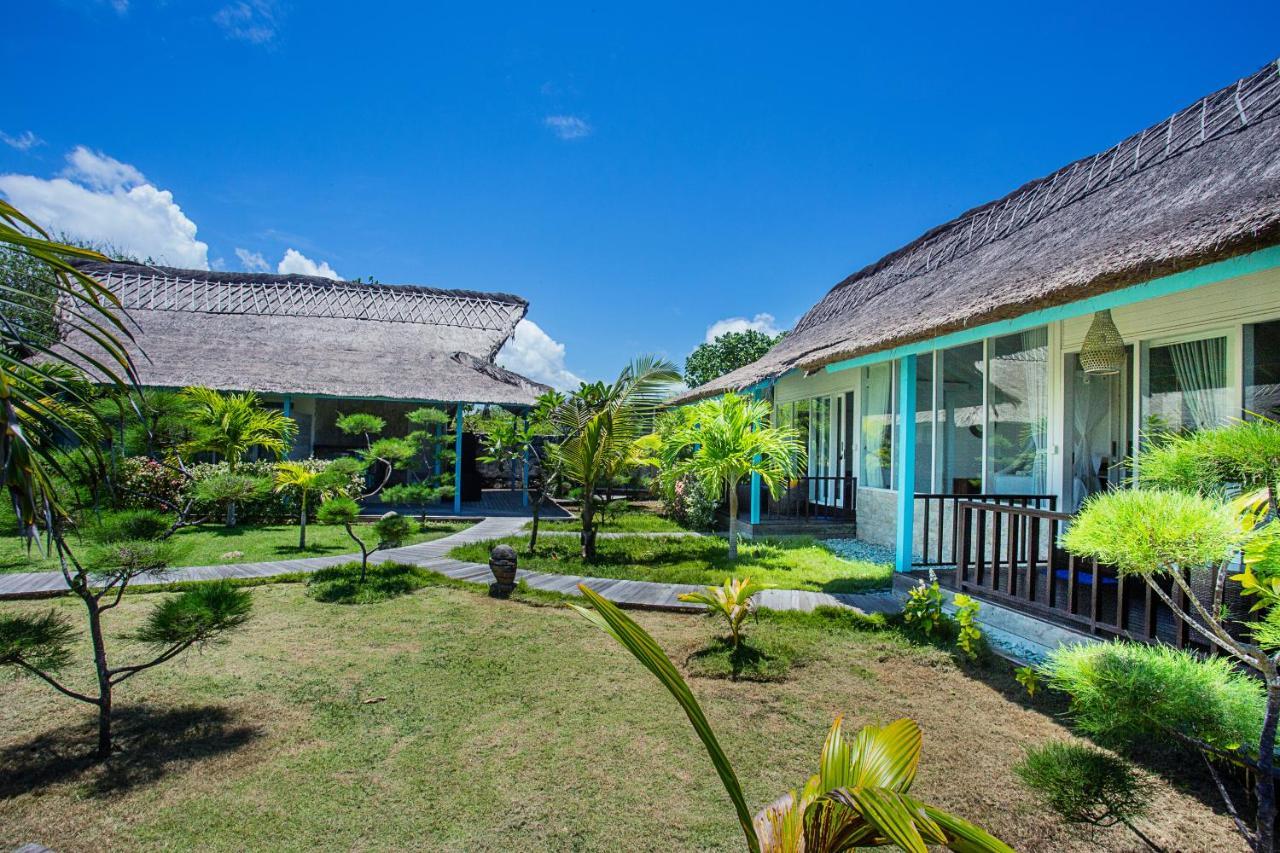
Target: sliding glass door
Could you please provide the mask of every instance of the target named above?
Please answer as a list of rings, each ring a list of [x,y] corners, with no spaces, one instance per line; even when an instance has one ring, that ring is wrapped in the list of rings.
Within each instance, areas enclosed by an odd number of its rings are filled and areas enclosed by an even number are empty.
[[[1149,344],[1145,351],[1142,390],[1141,434],[1144,441],[1155,439],[1162,434],[1182,434],[1223,424],[1240,413],[1231,372],[1229,338],[1226,334],[1183,341]]]

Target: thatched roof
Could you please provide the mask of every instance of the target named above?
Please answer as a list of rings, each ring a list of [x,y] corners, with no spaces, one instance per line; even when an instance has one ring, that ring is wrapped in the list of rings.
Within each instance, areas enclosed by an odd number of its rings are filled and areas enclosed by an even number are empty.
[[[934,229],[840,282],[798,322],[794,330],[760,360],[683,394],[677,403],[748,387],[796,369],[808,371],[836,362],[1077,300],[1280,243],[1280,61],[1211,94],[1103,152],[1083,158]]]
[[[131,263],[91,264],[82,267],[120,298],[137,339],[133,352],[142,384],[157,387],[207,386],[219,389],[355,398],[526,405],[547,387],[494,365],[494,358],[528,308],[525,299],[507,294],[337,281],[318,277],[199,271]]]

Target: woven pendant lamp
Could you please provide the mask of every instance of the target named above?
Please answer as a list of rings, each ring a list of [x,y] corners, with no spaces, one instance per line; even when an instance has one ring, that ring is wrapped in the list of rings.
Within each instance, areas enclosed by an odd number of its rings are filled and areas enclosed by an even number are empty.
[[[1125,349],[1122,337],[1112,318],[1109,310],[1103,310],[1095,313],[1090,327],[1083,341],[1079,357],[1079,362],[1083,370],[1089,375],[1102,376],[1120,374],[1125,362]]]

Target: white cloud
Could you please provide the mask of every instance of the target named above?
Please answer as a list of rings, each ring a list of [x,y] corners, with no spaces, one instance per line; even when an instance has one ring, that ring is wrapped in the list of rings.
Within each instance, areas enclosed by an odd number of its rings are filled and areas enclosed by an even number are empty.
[[[38,137],[32,131],[28,130],[14,136],[0,131],[0,141],[19,151],[27,151],[34,147],[43,144],[43,140]]]
[[[339,280],[343,278],[326,262],[322,261],[318,263],[292,248],[288,248],[277,266],[277,273],[282,274],[293,274],[324,277]],[[262,256],[258,254],[257,259],[261,260]],[[241,250],[237,250],[238,256]]]
[[[146,182],[145,176],[132,165],[124,163],[101,152],[95,152],[84,146],[77,146],[67,157],[68,165],[64,169],[61,175],[100,190],[109,190],[117,188],[130,188]]]
[[[568,115],[550,115],[544,118],[544,124],[559,138],[563,140],[571,140],[589,136],[593,131],[593,127],[586,121],[578,116]]]
[[[220,8],[213,17],[213,21],[221,28],[228,37],[258,45],[267,44],[273,40],[278,30],[278,17],[275,4],[272,0],[240,0],[228,4]]]
[[[236,247],[235,252],[245,271],[252,272],[269,272],[270,266],[262,254],[258,252],[252,252],[246,249]]]
[[[14,174],[0,175],[0,191],[26,215],[55,233],[64,232],[78,239],[107,243],[125,252],[178,267],[208,269],[208,245],[196,239],[197,227],[174,201],[172,192],[154,187],[135,167],[79,146],[67,156],[68,164],[61,177],[50,179]]]
[[[743,317],[733,317],[719,320],[709,326],[706,331],[705,342],[710,343],[720,336],[730,332],[740,332],[748,330],[755,330],[771,336],[776,336],[784,330],[777,326],[776,318],[772,314],[761,312],[750,319]]]
[[[561,390],[575,389],[583,380],[565,367],[565,345],[551,338],[533,321],[524,318],[517,325],[512,337],[499,352],[496,360],[501,366],[527,377]]]

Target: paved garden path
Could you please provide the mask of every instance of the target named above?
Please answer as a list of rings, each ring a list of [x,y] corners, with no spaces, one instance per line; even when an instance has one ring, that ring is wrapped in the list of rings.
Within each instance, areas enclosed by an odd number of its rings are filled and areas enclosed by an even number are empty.
[[[521,532],[527,518],[489,517],[462,531],[432,541],[378,552],[373,559],[415,564],[459,580],[487,583],[493,580],[487,565],[458,561],[445,555],[459,545],[505,537]],[[579,582],[621,606],[651,609],[696,612],[702,608],[678,601],[678,595],[701,588],[694,585],[597,578],[519,570],[517,577],[532,588],[576,595]],[[311,571],[352,561],[353,554],[290,560],[176,568],[135,579],[131,584],[137,586],[232,578],[260,578]],[[811,611],[820,606],[843,606],[866,612],[896,612],[901,606],[889,592],[860,594],[771,589],[756,595],[758,606],[774,609]],[[40,597],[67,593],[66,583],[60,572],[0,574],[0,599]]]

